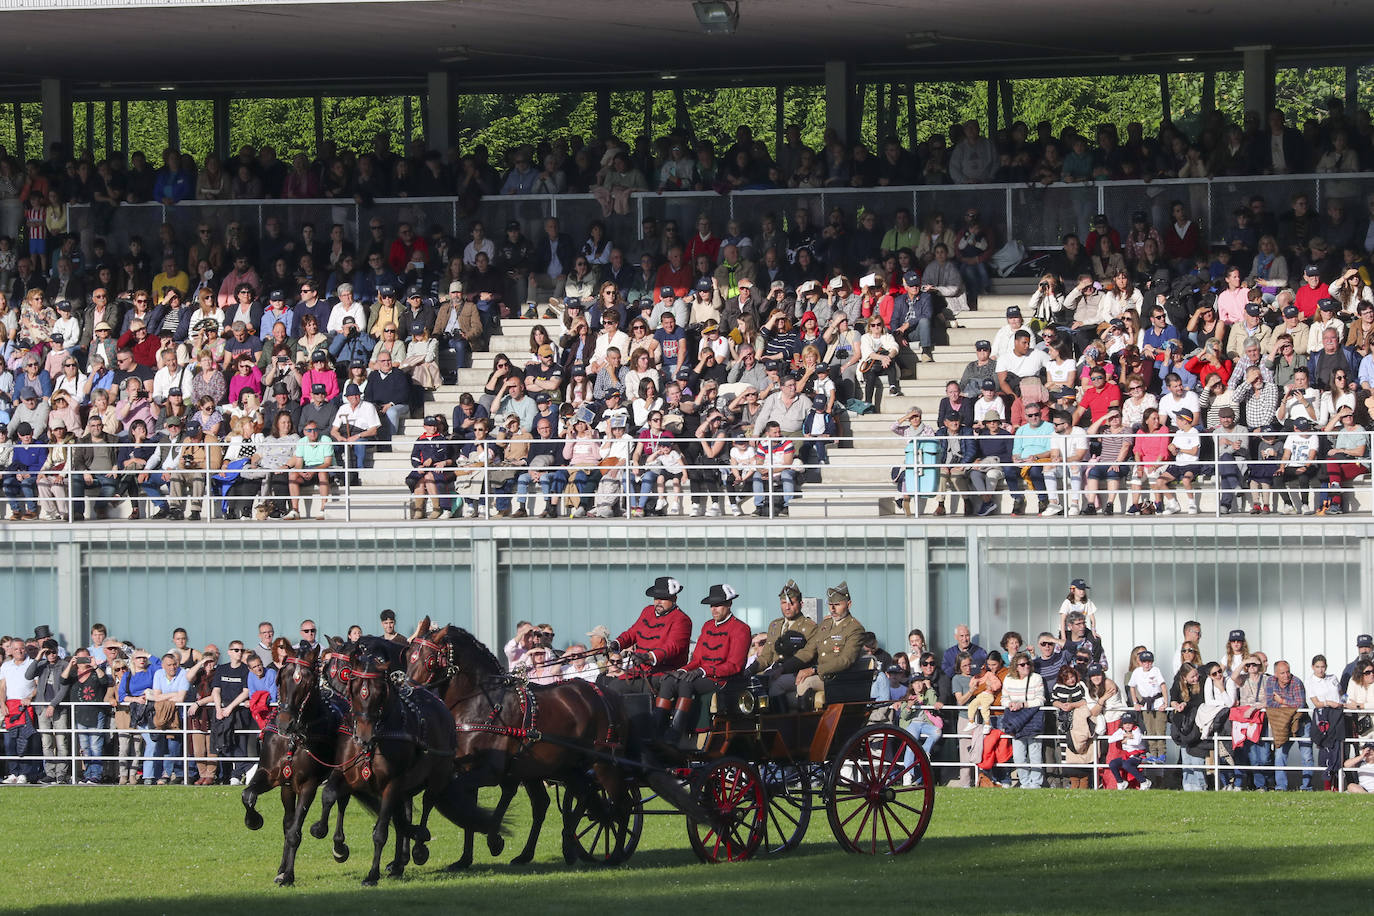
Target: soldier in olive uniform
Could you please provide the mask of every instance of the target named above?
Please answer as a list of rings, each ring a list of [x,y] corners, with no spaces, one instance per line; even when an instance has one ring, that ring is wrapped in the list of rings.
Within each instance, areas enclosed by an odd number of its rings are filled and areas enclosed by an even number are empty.
[[[779,594],[781,616],[770,623],[765,642],[747,673],[752,674],[763,673],[768,679],[771,708],[785,710],[790,708],[795,689],[797,673],[815,658],[814,638],[818,630],[817,624],[802,613],[801,590],[790,578]],[[804,646],[794,647],[797,637],[787,634],[799,634]],[[809,650],[804,661],[801,653],[805,650]]]
[[[850,614],[851,601],[847,583],[843,582],[827,590],[828,616],[819,626],[813,638],[799,654],[802,662],[810,665],[796,673],[796,689],[799,700],[806,706],[808,698],[818,692],[823,698],[825,681],[851,668],[859,660],[865,627]]]

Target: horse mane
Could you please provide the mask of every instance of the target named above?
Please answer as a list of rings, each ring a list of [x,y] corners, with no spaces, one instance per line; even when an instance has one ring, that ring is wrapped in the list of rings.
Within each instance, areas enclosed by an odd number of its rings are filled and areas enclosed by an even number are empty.
[[[488,670],[475,673],[488,674],[501,673],[505,669],[489,648],[468,631],[456,625],[450,624],[443,631],[445,639],[454,649],[456,654],[461,653],[467,655],[473,663],[480,666],[484,665]]]

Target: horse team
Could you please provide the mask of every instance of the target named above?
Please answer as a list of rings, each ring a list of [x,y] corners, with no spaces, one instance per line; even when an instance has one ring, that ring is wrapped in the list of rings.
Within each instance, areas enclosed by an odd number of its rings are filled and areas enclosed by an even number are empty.
[[[323,788],[320,818],[309,829],[317,840],[327,836],[331,809],[338,807],[332,854],[339,863],[349,858],[342,825],[349,800],[355,797],[375,814],[372,864],[362,884],[375,886],[381,874],[381,858],[392,828],[396,833],[395,856],[385,869],[389,876],[400,877],[409,861],[422,866],[428,859],[428,819],[433,810],[465,831],[463,856],[448,867],[453,872],[471,865],[474,836],[483,835],[493,856],[503,851],[501,823],[515,792],[523,786],[529,796],[533,818],[529,837],[514,863],[531,861],[549,804],[548,781],[563,785],[563,853],[568,862],[580,857],[613,865],[629,854],[614,826],[628,822],[634,802],[618,752],[629,725],[620,701],[582,679],[538,688],[507,674],[495,656],[468,632],[454,625],[432,630],[426,617],[408,647],[370,636],[347,645],[339,640],[287,659],[279,672],[277,712],[264,730],[259,760],[243,790],[246,827],[259,830],[264,820],[255,807],[258,797],[276,786],[282,790],[284,844],[276,884],[293,884],[296,853],[314,796]],[[590,823],[607,839],[600,854],[589,850],[578,825]],[[489,812],[478,805],[479,788],[500,786],[498,806]]]

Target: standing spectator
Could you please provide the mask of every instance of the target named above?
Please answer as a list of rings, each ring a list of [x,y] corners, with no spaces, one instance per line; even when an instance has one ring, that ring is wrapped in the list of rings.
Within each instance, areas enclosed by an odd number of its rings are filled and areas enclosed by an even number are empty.
[[[146,699],[154,704],[154,718],[151,724],[156,730],[152,735],[151,745],[145,749],[144,785],[156,778],[156,784],[163,785],[182,780],[182,718],[177,704],[183,701],[189,689],[187,675],[179,666],[175,653],[166,653],[161,660],[161,668],[153,674],[152,685]]]
[[[1139,654],[1140,665],[1132,671],[1127,684],[1133,707],[1141,711],[1146,733],[1152,736],[1149,740],[1149,753],[1144,762],[1161,764],[1166,760],[1166,745],[1161,736],[1165,734],[1167,697],[1165,693],[1166,681],[1162,672],[1154,666],[1154,654],[1145,650]]]
[[[1301,791],[1311,791],[1313,757],[1312,746],[1307,740],[1303,722],[1307,705],[1307,694],[1302,681],[1293,676],[1288,662],[1281,660],[1274,663],[1274,676],[1265,683],[1264,703],[1273,749],[1275,765],[1280,768],[1276,773],[1276,786],[1279,791],[1286,791],[1288,787],[1287,773],[1284,768],[1296,742],[1299,749],[1304,767],[1301,784]]]
[[[214,717],[211,728],[215,749],[219,756],[241,758],[222,766],[230,772],[230,785],[242,785],[242,774],[250,767],[251,761],[244,759],[250,753],[249,744],[256,745],[256,740],[238,732],[252,728],[251,718],[248,712],[249,691],[247,685],[248,668],[242,662],[245,647],[239,639],[229,643],[229,662],[216,668],[212,682]]]
[[[36,716],[36,726],[41,735],[45,772],[38,780],[43,783],[64,784],[70,781],[70,743],[71,709],[67,704],[70,691],[68,685],[62,682],[62,665],[56,640],[47,637],[42,643],[39,654],[27,667],[25,676],[35,681],[36,687],[33,704],[41,707]]]
[[[37,688],[34,678],[27,676],[28,664],[26,645],[22,639],[15,637],[5,647],[7,659],[0,667],[0,699],[4,704],[4,746],[6,756],[20,759],[8,762],[9,773],[4,780],[4,784],[26,784],[38,781],[43,773],[40,762],[41,746],[34,723],[32,704]],[[86,664],[90,664],[90,655],[86,652]],[[64,671],[64,679],[70,667],[70,663]]]
[[[82,757],[87,759],[80,784],[97,785],[102,781],[105,738],[102,710],[111,679],[103,666],[96,666],[94,658],[83,650],[79,650],[69,661],[62,674],[63,683],[68,687],[70,700],[75,706],[73,715]]]

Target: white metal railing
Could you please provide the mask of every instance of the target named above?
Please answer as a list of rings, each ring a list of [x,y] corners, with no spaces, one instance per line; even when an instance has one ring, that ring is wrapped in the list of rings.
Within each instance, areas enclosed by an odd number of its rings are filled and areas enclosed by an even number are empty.
[[[1286,211],[1290,195],[1304,192],[1318,215],[1326,197],[1356,198],[1374,189],[1374,173],[1313,174],[1039,184],[979,184],[900,187],[744,190],[724,195],[713,192],[640,192],[633,195],[634,220],[629,214],[607,217],[593,195],[493,195],[483,198],[474,217],[464,215],[456,197],[379,199],[366,208],[349,199],[213,201],[188,200],[169,206],[158,203],[123,205],[109,212],[87,204],[68,204],[69,226],[79,234],[88,253],[92,239],[100,235],[120,251],[133,233],[153,240],[163,222],[185,232],[204,219],[221,227],[229,219],[240,219],[256,229],[250,237],[262,238],[265,220],[274,217],[282,219],[289,234],[307,220],[314,223],[322,239],[336,222],[354,242],[367,237],[364,221],[376,216],[390,224],[407,221],[422,235],[436,226],[452,238],[475,217],[494,227],[512,220],[521,223],[530,238],[539,238],[544,217],[558,217],[577,232],[594,217],[618,222],[612,236],[641,238],[644,217],[676,218],[687,239],[698,212],[710,215],[720,231],[728,219],[741,219],[752,226],[765,211],[777,212],[780,229],[796,207],[807,209],[818,227],[831,207],[840,206],[851,216],[864,209],[876,209],[887,221],[899,206],[909,208],[920,227],[936,210],[948,213],[951,224],[958,222],[965,207],[974,207],[1002,240],[1019,239],[1029,248],[1056,248],[1064,232],[1087,233],[1092,215],[1103,212],[1124,235],[1134,210],[1146,210],[1156,228],[1168,226],[1170,203],[1176,198],[1184,202],[1210,242],[1220,242],[1231,222],[1231,211],[1254,194],[1268,197],[1271,213]],[[1360,209],[1351,207],[1347,217],[1357,222]]]
[[[177,452],[219,452],[237,443],[145,441],[140,447],[153,450],[152,468],[82,470],[70,459],[60,468],[32,472],[0,471],[10,511],[55,513],[68,523],[130,501],[132,506],[177,504],[179,513],[208,522],[228,515],[243,516],[264,505],[311,500],[336,506],[345,522],[358,510],[382,507],[404,518],[412,500],[433,501],[444,514],[490,517],[524,507],[528,515],[562,505],[565,515],[601,507],[627,517],[663,499],[681,514],[768,514],[799,499],[829,515],[850,512],[865,498],[908,497],[912,515],[931,519],[930,501],[982,500],[1047,503],[1066,514],[1113,505],[1124,516],[1132,504],[1167,502],[1169,513],[1202,514],[1203,496],[1210,498],[1209,516],[1222,516],[1224,499],[1235,511],[1249,502],[1252,514],[1290,515],[1356,499],[1374,508],[1374,476],[1368,472],[1374,432],[1359,429],[1366,455],[1356,459],[1314,453],[1299,464],[1282,458],[1287,433],[1274,433],[1279,456],[1268,459],[1220,454],[1216,445],[1223,432],[1200,432],[1203,454],[1184,466],[1172,455],[1153,461],[1097,455],[1074,460],[1051,442],[1048,421],[1025,448],[1045,448],[1007,463],[980,458],[941,462],[935,458],[950,439],[942,436],[857,435],[825,437],[781,436],[794,445],[792,459],[770,465],[762,456],[768,439],[727,437],[721,456],[714,463],[654,462],[636,439],[488,439],[490,459],[471,456],[474,439],[413,440],[408,460],[405,445],[382,440],[334,441],[331,463],[316,467],[238,468],[203,453],[192,469],[162,467]],[[495,461],[497,449],[554,445],[556,460],[550,465]],[[573,466],[561,458],[564,444],[596,442],[602,463]],[[1179,479],[1159,487],[1158,472],[1167,466],[1196,475],[1186,492]],[[728,448],[736,441],[747,443],[752,464],[731,463]],[[57,446],[73,453],[111,446],[77,442]],[[819,442],[828,458],[842,453],[843,464],[824,464],[813,447]],[[674,447],[720,441],[684,437],[670,439]],[[421,466],[425,452],[437,450],[439,465]],[[1284,474],[1284,465],[1311,468],[1302,476]],[[1089,445],[1119,435],[1087,434]],[[1344,469],[1339,485],[1332,482],[1330,468]],[[987,437],[963,435],[976,449]],[[229,494],[230,485],[244,480],[242,492]],[[845,474],[849,481],[826,480],[829,474]],[[415,475],[434,484],[418,489]],[[1311,434],[1330,441],[1333,431]],[[327,494],[319,474],[330,478]],[[1015,449],[1016,437],[1003,437]],[[947,517],[964,517],[952,508]]]
[[[81,781],[83,772],[92,763],[100,765],[102,771],[109,766],[142,774],[144,762],[157,761],[152,768],[179,771],[179,781],[183,786],[192,782],[198,764],[228,765],[257,763],[256,753],[247,756],[197,755],[191,749],[191,736],[195,735],[211,741],[211,732],[186,725],[188,711],[197,708],[197,704],[189,701],[178,703],[178,729],[159,729],[151,727],[119,729],[112,724],[116,708],[105,702],[89,702],[63,701],[59,706],[58,716],[66,721],[60,729],[36,729],[29,743],[32,752],[23,756],[3,755],[0,759],[13,774],[16,763],[38,764],[40,771],[46,772],[45,764],[60,764],[67,769],[66,783],[74,785]],[[77,707],[96,708],[110,719],[110,724],[104,728],[77,725]],[[179,753],[153,756],[147,752],[149,739],[156,741],[161,735],[180,744]],[[42,750],[42,739],[45,734],[61,736],[67,748],[65,753],[49,755]],[[82,735],[100,737],[101,753],[85,756],[79,742]],[[261,729],[234,729],[237,740],[245,743],[258,738]],[[35,700],[30,708],[36,720],[50,704]],[[126,753],[121,746],[126,740],[131,753]],[[118,705],[127,711],[129,703]],[[0,735],[9,731],[0,726]]]
[[[76,725],[76,707],[96,707],[112,718],[115,708],[106,703],[80,703],[69,701],[59,704],[66,723],[60,730],[47,729],[47,733],[65,735],[66,752],[47,754],[40,749],[43,730],[36,730],[32,742],[37,752],[22,755],[0,754],[0,761],[13,773],[16,764],[35,765],[44,773],[47,765],[60,764],[67,770],[66,783],[80,783],[86,767],[93,763],[138,772],[149,759],[157,761],[151,769],[170,768],[179,772],[181,784],[188,784],[197,764],[231,765],[257,762],[257,756],[198,755],[191,752],[192,735],[210,740],[210,732],[186,725],[186,712],[197,704],[181,702],[178,729],[91,727]],[[1141,771],[1159,773],[1181,771],[1213,774],[1213,785],[1220,788],[1228,778],[1238,781],[1245,775],[1300,772],[1301,778],[1321,785],[1325,768],[1317,761],[1313,740],[1295,732],[1290,739],[1291,751],[1284,765],[1243,762],[1233,752],[1229,735],[1211,735],[1211,753],[1200,762],[1183,762],[1176,745],[1168,735],[1141,733],[1146,743],[1161,743],[1174,749],[1177,762],[1140,762]],[[1094,735],[1091,739],[1092,756],[1089,762],[1072,762],[1062,759],[1038,762],[1009,760],[999,763],[992,769],[1007,771],[1006,776],[1017,769],[1060,770],[1091,770],[1092,788],[1099,788],[1107,761],[1103,753],[1107,735]],[[984,748],[978,747],[971,761],[930,759],[936,770],[966,770],[984,772],[979,765]],[[170,736],[181,745],[178,754],[149,756],[147,741],[149,736]],[[938,742],[984,740],[985,732],[950,731],[942,724]],[[79,741],[81,735],[101,735],[103,747],[98,755],[84,756]],[[1053,750],[1066,738],[1061,733],[1038,733],[1029,739]],[[950,704],[935,710],[945,720],[972,707]],[[1267,735],[1249,745],[1261,747],[1264,754],[1271,757],[1277,750]],[[261,728],[234,730],[243,742],[261,737]],[[1004,705],[988,707],[991,728],[997,728],[997,713],[1007,710]],[[1341,747],[1353,750],[1366,742],[1358,737],[1347,737]],[[1344,792],[1347,771],[1338,767],[1336,789]],[[1313,764],[1304,763],[1300,755],[1304,747],[1313,753]],[[31,709],[39,716],[48,704],[35,702]],[[1042,706],[1040,712],[1053,714],[1059,711],[1053,706]],[[129,741],[127,754],[120,748],[124,739]],[[1313,708],[1306,708],[1302,714],[1310,718]]]

